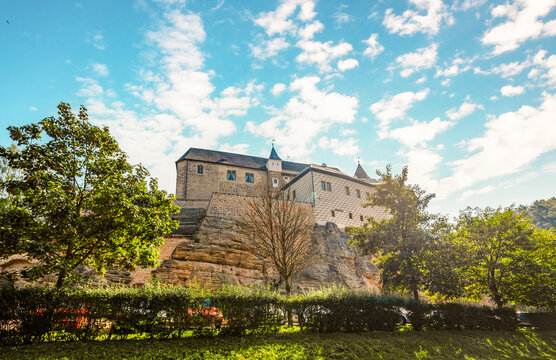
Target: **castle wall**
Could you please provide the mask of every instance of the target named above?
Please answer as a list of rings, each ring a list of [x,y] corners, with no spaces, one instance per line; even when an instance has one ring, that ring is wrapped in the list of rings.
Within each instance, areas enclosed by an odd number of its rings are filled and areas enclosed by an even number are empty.
[[[383,219],[386,215],[381,208],[375,207],[363,207],[362,204],[366,202],[367,195],[375,191],[373,185],[366,185],[346,179],[317,172],[313,172],[313,179],[316,196],[314,208],[315,219],[318,224],[323,225],[327,222],[334,222],[340,229],[349,226],[359,226],[363,224],[366,217],[371,216],[377,220]],[[323,190],[321,184],[322,181],[330,183],[330,191]],[[349,195],[346,194],[346,187],[349,187]],[[361,197],[356,196],[358,189]],[[331,214],[334,210],[334,216]]]

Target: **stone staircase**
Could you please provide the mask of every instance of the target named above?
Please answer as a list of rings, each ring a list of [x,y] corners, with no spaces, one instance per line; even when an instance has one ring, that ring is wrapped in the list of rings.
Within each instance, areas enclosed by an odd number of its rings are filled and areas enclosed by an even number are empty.
[[[181,208],[179,213],[172,215],[172,219],[180,222],[178,228],[173,231],[172,236],[191,236],[195,234],[199,228],[202,221],[206,215],[206,208]]]

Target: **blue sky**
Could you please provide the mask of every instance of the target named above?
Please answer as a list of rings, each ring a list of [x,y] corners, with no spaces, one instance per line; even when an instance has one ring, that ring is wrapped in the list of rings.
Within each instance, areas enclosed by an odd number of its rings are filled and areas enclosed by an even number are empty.
[[[6,126],[30,123],[55,114],[59,101],[70,102],[75,109],[84,103],[93,122],[107,125],[134,163],[143,163],[169,192],[175,191],[175,162],[190,146],[268,156],[273,138],[281,158],[304,162],[326,163],[352,175],[359,160],[370,175],[390,162],[396,171],[408,164],[411,181],[438,195],[430,210],[454,215],[467,206],[526,204],[556,195],[556,0],[486,1],[482,0],[338,1],[287,0],[283,1],[197,1],[171,0],[145,1],[5,1],[0,2],[0,125],[0,144],[10,144]]]

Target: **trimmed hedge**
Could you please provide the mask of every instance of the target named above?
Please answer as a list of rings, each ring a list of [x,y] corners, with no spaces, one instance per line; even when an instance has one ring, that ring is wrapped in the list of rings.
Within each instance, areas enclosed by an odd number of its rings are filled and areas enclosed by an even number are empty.
[[[378,295],[367,292],[335,287],[286,298],[271,290],[258,287],[246,288],[230,286],[217,291],[212,291],[174,286],[149,285],[141,288],[119,287],[100,288],[86,287],[58,289],[35,287],[17,289],[0,289],[0,345],[52,341],[107,339],[124,339],[129,337],[170,338],[188,336],[211,336],[223,334],[238,335],[277,332],[291,313],[303,332],[355,332],[377,330],[391,331],[401,324],[402,312],[406,313],[414,330],[449,329],[512,330],[517,326],[516,313],[510,309],[499,309],[450,303],[432,304],[391,296]]]

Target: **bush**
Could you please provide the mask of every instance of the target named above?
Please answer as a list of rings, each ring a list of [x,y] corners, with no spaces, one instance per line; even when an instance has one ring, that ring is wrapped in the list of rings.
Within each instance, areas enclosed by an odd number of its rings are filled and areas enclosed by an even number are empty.
[[[195,336],[236,335],[277,332],[286,321],[288,312],[292,313],[303,332],[355,332],[379,330],[391,331],[401,324],[402,313],[406,313],[414,330],[451,329],[510,330],[515,329],[517,323],[515,311],[508,309],[497,309],[453,303],[433,304],[391,296],[379,295],[363,290],[351,290],[341,287],[332,287],[288,298],[266,288],[229,286],[217,291],[151,284],[141,288],[121,287],[94,288],[82,287],[60,289],[33,287],[18,289],[0,289],[0,344],[14,344],[49,341],[108,339],[123,339],[131,337],[170,338],[191,335]]]
[[[556,312],[539,312],[537,313],[527,313],[527,317],[532,326],[540,330],[556,330]]]

